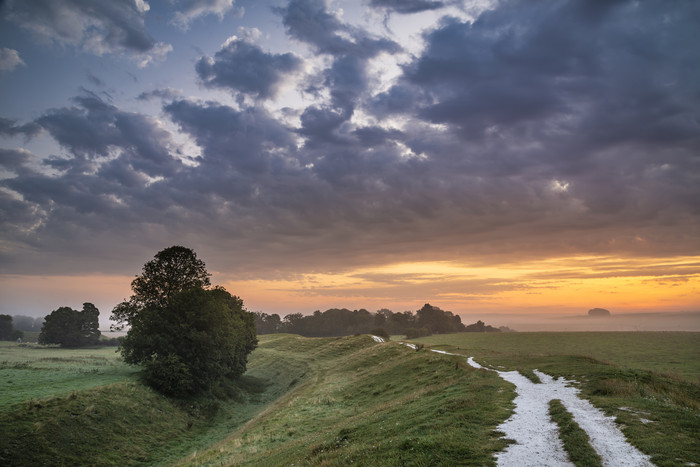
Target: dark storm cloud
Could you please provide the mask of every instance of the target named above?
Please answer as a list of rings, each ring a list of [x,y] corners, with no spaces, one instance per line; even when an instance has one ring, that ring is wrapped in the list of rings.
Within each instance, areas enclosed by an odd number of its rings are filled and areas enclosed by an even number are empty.
[[[244,39],[232,38],[212,57],[202,57],[196,64],[195,69],[203,84],[207,87],[215,87],[222,88],[251,95],[258,98],[266,99],[275,97],[280,85],[289,74],[300,68],[301,60],[292,53],[278,54],[266,53],[258,46]]]

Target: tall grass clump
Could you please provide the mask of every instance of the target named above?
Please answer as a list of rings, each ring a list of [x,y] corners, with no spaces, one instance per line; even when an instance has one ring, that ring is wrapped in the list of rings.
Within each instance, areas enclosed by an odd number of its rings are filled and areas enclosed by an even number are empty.
[[[549,413],[552,420],[558,425],[560,437],[570,460],[578,467],[602,467],[602,460],[595,450],[590,444],[590,439],[586,432],[576,423],[571,415],[566,409],[560,400],[554,399],[549,402]]]

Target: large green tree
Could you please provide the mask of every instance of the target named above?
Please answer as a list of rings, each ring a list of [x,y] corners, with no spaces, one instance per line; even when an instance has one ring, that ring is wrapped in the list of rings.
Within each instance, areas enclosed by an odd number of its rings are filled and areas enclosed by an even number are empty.
[[[46,317],[39,336],[39,343],[44,344],[59,344],[63,347],[79,347],[97,344],[101,335],[99,328],[99,310],[91,303],[85,302],[82,311],[78,311],[68,307],[61,307],[53,311]]]
[[[132,282],[133,295],[130,300],[116,306],[111,317],[121,326],[128,326],[129,330],[121,345],[121,353],[127,363],[141,365],[147,382],[163,393],[180,397],[189,395],[210,388],[215,382],[240,376],[246,369],[248,355],[257,345],[254,315],[244,309],[242,300],[220,287],[210,288],[209,276],[203,263],[192,250],[177,245],[158,252],[154,259],[144,266],[143,273]]]

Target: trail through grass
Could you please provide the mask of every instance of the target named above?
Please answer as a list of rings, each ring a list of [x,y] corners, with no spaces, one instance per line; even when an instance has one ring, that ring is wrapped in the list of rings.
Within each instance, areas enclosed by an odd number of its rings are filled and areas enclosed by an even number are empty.
[[[547,374],[576,382],[581,391],[581,396],[608,415],[614,417],[628,441],[638,449],[651,457],[651,461],[658,465],[688,465],[700,463],[700,445],[697,441],[700,430],[700,385],[696,381],[699,362],[695,357],[698,353],[698,333],[551,333],[475,334],[463,333],[450,335],[432,336],[411,341],[466,355],[474,355],[476,361],[486,366],[503,371],[517,370],[521,372],[537,369]],[[677,350],[680,356],[674,357],[676,371],[652,371],[665,366],[663,360]]]

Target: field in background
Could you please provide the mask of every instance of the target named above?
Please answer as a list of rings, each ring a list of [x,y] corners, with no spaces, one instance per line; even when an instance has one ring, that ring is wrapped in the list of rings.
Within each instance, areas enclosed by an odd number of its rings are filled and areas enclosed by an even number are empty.
[[[108,347],[89,349],[65,349],[28,344],[20,344],[9,342],[0,342],[0,407],[33,399],[40,399],[52,396],[63,396],[73,392],[106,385],[133,377],[136,370],[123,362],[114,347]]]
[[[92,463],[102,465],[229,465],[279,465],[291,463],[309,465],[375,465],[380,458],[383,465],[493,465],[493,454],[507,444],[493,430],[512,413],[513,387],[492,372],[470,368],[464,358],[432,353],[428,347],[474,356],[480,363],[504,370],[516,369],[527,375],[533,368],[577,381],[583,395],[618,420],[631,443],[652,456],[658,465],[686,465],[700,460],[697,436],[700,431],[700,386],[697,382],[698,333],[539,333],[489,334],[467,333],[433,336],[412,341],[426,346],[418,352],[396,342],[376,343],[368,336],[311,339],[290,335],[260,335],[260,346],[250,355],[249,370],[235,387],[220,388],[215,397],[177,402],[159,395],[141,384],[133,370],[119,362],[114,348],[75,350],[1,344],[0,465],[24,465]]]
[[[470,356],[487,358],[493,355],[551,356],[569,355],[589,357],[625,368],[653,371],[677,376],[691,382],[700,382],[700,333],[670,332],[583,332],[579,333],[549,332],[534,332],[532,333],[468,333],[437,335],[411,340],[411,342],[421,343],[439,348],[444,347],[468,349]]]

